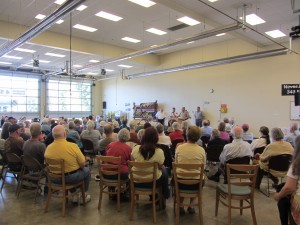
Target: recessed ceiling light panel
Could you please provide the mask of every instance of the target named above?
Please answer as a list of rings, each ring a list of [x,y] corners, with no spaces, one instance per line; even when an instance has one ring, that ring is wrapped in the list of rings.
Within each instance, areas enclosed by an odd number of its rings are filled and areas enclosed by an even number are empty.
[[[4,55],[1,57],[11,59],[18,59],[16,60],[24,59],[22,57],[12,56],[8,55]]]
[[[116,21],[114,22],[122,20],[123,18],[109,13],[102,11],[98,12],[100,13],[95,14],[96,16],[107,19],[112,21]]]
[[[152,6],[156,4],[155,2],[148,0],[129,0],[129,1],[142,6],[147,8]]]
[[[0,64],[7,65],[11,65],[13,63],[9,62],[6,62],[0,61]]]
[[[65,55],[52,53],[48,52],[50,53],[45,53],[45,55],[50,56],[62,58],[66,56]]]
[[[273,38],[278,38],[286,36],[284,33],[279,30],[275,30],[266,32],[265,33]]]
[[[60,24],[64,22],[65,21],[61,19],[57,21],[56,24]]]
[[[83,25],[77,24],[73,26],[74,28],[86,31],[90,32],[94,32],[98,30],[95,28],[90,27]]]
[[[123,37],[122,40],[134,43],[136,43],[140,42],[140,40],[128,37]]]
[[[53,3],[60,5],[61,5],[67,0],[57,0]]]
[[[132,68],[132,66],[128,65],[121,64],[117,66],[120,66],[118,67],[128,68]]]
[[[17,51],[31,53],[35,53],[36,51],[35,50],[20,48],[16,48],[13,50]]]
[[[226,33],[221,33],[216,35],[217,37],[226,35]]]
[[[76,8],[76,10],[81,11],[85,10],[87,7],[86,5],[80,5],[80,6]]]
[[[246,16],[246,22],[251,25],[253,26],[256,25],[261,24],[267,22],[265,21],[261,18],[255,14],[250,14]],[[242,20],[242,17],[239,18]]]
[[[166,32],[155,28],[150,28],[145,31],[158,35],[162,35],[166,34]]]
[[[182,17],[178,19],[177,20],[188,25],[193,26],[199,24],[200,24],[200,22],[196,20],[186,16],[185,16],[183,17]]]
[[[42,14],[39,14],[35,16],[35,18],[41,20],[45,18],[46,16]]]

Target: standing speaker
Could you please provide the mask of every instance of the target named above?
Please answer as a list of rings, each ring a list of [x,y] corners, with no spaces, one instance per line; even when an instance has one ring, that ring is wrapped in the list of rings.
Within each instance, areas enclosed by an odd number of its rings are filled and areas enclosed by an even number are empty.
[[[103,107],[101,108],[106,109],[106,101],[103,101]]]
[[[300,106],[300,92],[299,92],[295,94],[294,97],[295,106]]]

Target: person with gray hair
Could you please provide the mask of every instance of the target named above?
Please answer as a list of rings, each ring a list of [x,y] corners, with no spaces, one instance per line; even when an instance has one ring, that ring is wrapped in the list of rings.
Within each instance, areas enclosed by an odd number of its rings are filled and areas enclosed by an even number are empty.
[[[95,123],[91,120],[90,119],[87,123],[87,130],[82,131],[81,135],[80,136],[81,139],[85,139],[89,140],[93,142],[94,150],[96,152],[100,151],[99,140],[101,139],[101,135],[99,131],[95,129]]]
[[[220,160],[220,167],[221,168],[225,169],[226,163],[227,161],[232,159],[245,157],[247,156],[251,157],[253,154],[250,148],[250,144],[242,139],[242,135],[243,131],[241,127],[237,126],[233,128],[233,134],[234,138],[232,143],[228,144],[225,145],[221,154],[219,158]],[[214,176],[209,177],[209,179],[219,182],[219,177],[223,171],[220,169],[219,170]],[[225,174],[224,177],[224,181],[226,184],[227,180]]]
[[[285,154],[290,154],[292,155],[294,150],[292,145],[289,143],[285,141],[283,141],[284,135],[281,129],[276,127],[271,130],[271,138],[273,142],[271,144],[267,145],[262,154],[257,153],[255,156],[256,159],[259,160],[259,165],[260,167],[258,171],[257,179],[256,184],[256,188],[259,189],[265,171],[268,171],[268,167],[269,159],[273,156],[275,156]],[[274,182],[273,186],[275,187],[278,185],[279,181],[278,177],[284,177],[286,174],[286,172],[280,171],[271,170],[269,174],[270,179]]]
[[[114,141],[113,134],[113,128],[110,124],[106,124],[104,127],[104,132],[105,136],[104,138],[100,140],[99,144],[100,148],[100,153],[101,155],[105,155],[106,153],[106,149],[109,144]]]
[[[202,124],[203,126],[201,128],[201,135],[204,136],[211,136],[213,128],[211,127],[209,121],[207,120],[203,120]]]
[[[20,128],[20,137],[25,141],[29,140],[30,139],[30,135],[25,134],[25,126],[24,122],[19,122],[18,124]]]
[[[145,129],[140,129],[137,134],[139,141],[141,142]]]
[[[121,157],[121,172],[120,170],[121,175],[121,179],[125,179],[124,180],[128,179],[128,168],[127,161],[131,160],[131,149],[126,143],[130,138],[130,132],[125,128],[123,128],[119,131],[118,136],[118,141],[112,142],[107,146],[106,151],[106,156]],[[116,177],[109,177],[110,179],[114,179]]]
[[[166,145],[170,147],[172,143],[171,144],[171,140],[170,137],[165,135],[164,132],[164,126],[162,124],[158,124],[156,128],[156,129],[158,133],[159,141],[158,139],[158,144]]]
[[[73,121],[69,121],[68,126],[67,138],[72,140],[77,144],[80,149],[84,148],[83,147],[82,143],[80,139],[80,136],[77,130],[75,130],[75,123]]]
[[[51,132],[50,122],[50,119],[48,118],[44,118],[41,123],[42,130],[46,136],[47,135]]]
[[[286,141],[290,143],[294,148],[295,145],[295,141],[296,137],[300,135],[300,132],[298,128],[298,123],[294,122],[292,123],[291,123],[289,131],[289,135],[288,133],[284,138],[284,141]]]
[[[25,141],[22,149],[23,151],[23,155],[26,155],[36,159],[42,166],[44,163],[44,154],[46,149],[46,145],[39,140],[43,138],[43,135],[42,130],[40,124],[36,122],[33,122],[30,127],[31,137],[29,140]]]
[[[180,124],[178,122],[174,122],[172,125],[173,130],[174,130],[173,132],[169,134],[169,136],[171,140],[171,142],[175,140],[182,139],[180,140],[184,140],[183,133],[181,129],[180,131]]]

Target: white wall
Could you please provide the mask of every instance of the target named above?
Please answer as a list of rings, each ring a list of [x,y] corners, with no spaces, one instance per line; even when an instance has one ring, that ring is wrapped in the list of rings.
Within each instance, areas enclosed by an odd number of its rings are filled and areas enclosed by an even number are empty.
[[[238,125],[246,122],[250,124],[250,129],[255,135],[259,135],[258,131],[260,126],[264,125],[270,128],[277,126],[282,127],[288,127],[290,123],[290,101],[293,101],[293,96],[281,96],[281,84],[300,84],[300,56],[296,54],[287,54],[289,55],[279,56],[212,67],[194,70],[179,72],[129,80],[116,79],[103,81],[97,83],[97,88],[101,90],[103,101],[107,101],[107,105],[108,111],[121,110],[125,109],[124,104],[128,102],[133,103],[150,102],[158,100],[159,106],[164,106],[165,110],[169,113],[174,105],[178,112],[184,105],[191,114],[199,106],[205,111],[207,118],[211,120],[212,126],[216,127],[220,118],[227,117],[234,117]],[[166,55],[161,57],[161,68],[173,67],[191,63],[205,61],[220,58],[224,58],[263,50],[240,41],[230,41],[225,43],[220,43],[216,45],[204,47]],[[220,115],[218,110],[222,102],[228,105],[228,113]],[[294,44],[299,53],[300,48],[299,39]],[[215,93],[210,93],[209,89],[214,89]],[[211,102],[208,104],[204,104],[205,101]],[[130,114],[132,117],[132,110]]]

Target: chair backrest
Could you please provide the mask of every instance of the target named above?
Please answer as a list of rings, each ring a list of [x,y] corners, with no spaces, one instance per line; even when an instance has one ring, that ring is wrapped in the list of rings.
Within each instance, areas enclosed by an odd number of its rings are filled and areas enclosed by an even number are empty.
[[[178,143],[181,143],[185,141],[182,139],[176,139],[172,141],[172,144],[170,149],[172,157],[173,156],[175,155],[175,150]]]
[[[220,161],[219,158],[222,151],[223,151],[224,145],[216,145],[214,146],[207,146],[206,152],[207,154],[207,160],[210,161],[214,162],[218,162]]]
[[[67,137],[66,139],[67,141],[72,143],[76,143],[76,142],[73,138]]]
[[[157,175],[158,163],[152,162],[142,162],[128,161],[128,165],[129,169],[130,177],[131,188],[134,188],[134,183],[149,183],[153,182],[153,188],[151,189],[155,190],[156,184]]]
[[[283,154],[279,155],[270,157],[269,162],[269,169],[275,170],[278,171],[288,171],[290,165],[292,160],[292,155],[290,154]]]
[[[22,158],[21,159],[23,164],[28,170],[33,171],[39,171],[43,170],[43,167],[42,166],[37,159],[33,158],[32,156],[24,155],[20,157]]]
[[[5,155],[5,157],[7,161],[8,165],[13,164],[20,164],[22,163],[21,159],[17,154],[9,152],[6,152]]]
[[[251,195],[252,193],[253,195],[256,182],[256,179],[259,165],[251,165],[233,164],[227,164],[227,172],[228,192],[230,196],[231,194],[231,185],[240,186],[249,186],[251,189]],[[234,172],[232,171],[238,171],[238,173]]]
[[[100,180],[104,180],[103,174],[104,175],[118,175],[118,180],[120,180],[121,162],[121,157],[105,156],[98,156],[100,155],[96,156],[97,160],[100,177]]]
[[[158,144],[157,147],[161,148],[163,150],[165,159],[164,162],[164,166],[169,168],[172,169],[172,160],[173,162],[172,158],[170,148],[168,145],[160,144]]]
[[[82,142],[84,150],[94,150],[94,146],[92,141],[88,139],[82,139]]]
[[[226,160],[226,164],[249,164],[250,162],[250,156],[243,156],[245,157],[240,157],[231,159],[227,161]]]
[[[174,163],[173,161],[173,167],[175,184],[176,190],[179,190],[179,184],[191,185],[198,184],[199,186],[199,192],[202,188],[202,185],[204,169],[204,164],[192,164]]]
[[[48,180],[50,183],[52,179],[61,179],[61,182],[64,186],[65,182],[65,175],[64,177],[65,169],[64,160],[62,159],[53,159],[45,158],[46,165],[47,171]]]
[[[257,153],[262,154],[266,146],[262,146],[264,147],[255,148],[254,151],[254,155]]]
[[[203,143],[203,145],[204,147],[207,143],[208,145],[209,139],[210,141],[210,136],[204,135],[205,136],[201,136],[200,140],[201,139]]]

